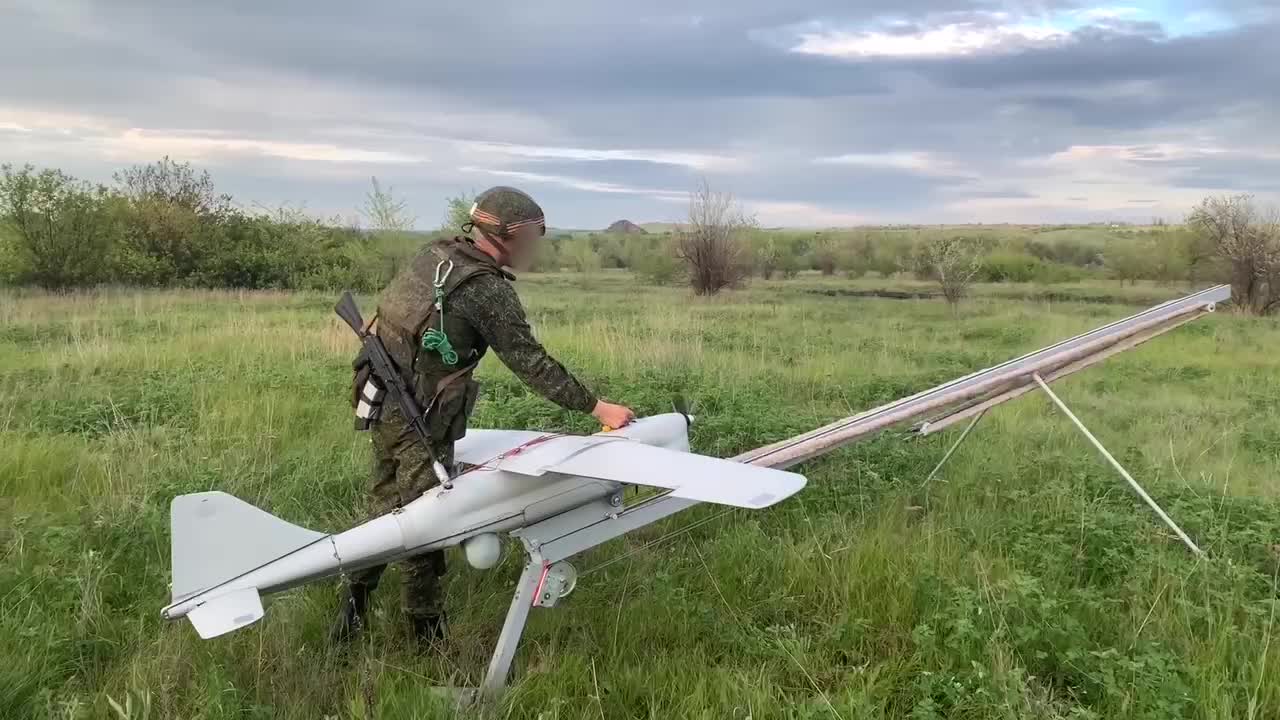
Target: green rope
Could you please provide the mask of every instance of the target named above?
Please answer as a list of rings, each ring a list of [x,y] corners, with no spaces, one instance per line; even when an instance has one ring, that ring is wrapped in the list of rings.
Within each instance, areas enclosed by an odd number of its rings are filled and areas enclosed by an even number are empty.
[[[437,286],[435,292],[436,304],[439,314],[439,328],[430,328],[423,334],[421,345],[423,349],[439,353],[443,362],[450,367],[458,363],[458,356],[444,330],[444,293],[442,287]]]

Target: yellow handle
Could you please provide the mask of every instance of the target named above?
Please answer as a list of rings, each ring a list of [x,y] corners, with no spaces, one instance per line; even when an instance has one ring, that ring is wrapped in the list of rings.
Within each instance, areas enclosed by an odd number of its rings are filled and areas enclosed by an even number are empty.
[[[610,432],[614,430],[615,429],[610,426],[606,425],[603,425],[602,428],[601,432]]]

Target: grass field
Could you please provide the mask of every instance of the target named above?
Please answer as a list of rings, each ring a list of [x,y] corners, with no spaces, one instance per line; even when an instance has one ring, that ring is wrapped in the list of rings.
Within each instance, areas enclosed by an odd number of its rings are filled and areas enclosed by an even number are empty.
[[[515,665],[512,690],[493,716],[517,718],[1280,718],[1280,643],[1274,642],[1280,535],[1280,323],[1218,313],[1061,383],[1059,392],[1210,555],[1197,563],[1041,396],[1030,395],[992,412],[934,483],[921,484],[956,432],[921,442],[885,436],[801,467],[811,480],[805,492],[766,512],[735,511],[593,572],[593,568],[719,510],[700,507],[581,557],[579,588],[558,609],[534,612]],[[332,580],[276,597],[263,622],[223,638],[201,642],[187,623],[162,623],[158,610],[168,601],[168,504],[175,494],[220,488],[302,526],[338,531],[361,518],[369,441],[352,430],[345,394],[354,342],[332,314],[331,296],[266,293],[124,291],[62,296],[0,291],[0,718],[396,718],[445,716],[429,686],[475,684],[483,675],[521,560],[511,545],[498,569],[478,573],[453,557],[448,589],[453,638],[445,650],[419,657],[402,638],[395,576],[381,590],[373,632],[344,660],[324,643],[337,595]],[[518,283],[542,341],[600,392],[645,414],[664,412],[677,391],[696,400],[695,450],[730,456],[1114,320],[1175,289],[1137,288],[1076,287],[1053,299],[1009,299],[986,287],[954,317],[942,302],[826,295],[835,282],[760,283],[712,300],[693,300],[684,289],[639,287],[626,276],[524,278]],[[532,395],[492,358],[481,368],[486,390],[473,426],[592,431],[590,419],[563,412]]]

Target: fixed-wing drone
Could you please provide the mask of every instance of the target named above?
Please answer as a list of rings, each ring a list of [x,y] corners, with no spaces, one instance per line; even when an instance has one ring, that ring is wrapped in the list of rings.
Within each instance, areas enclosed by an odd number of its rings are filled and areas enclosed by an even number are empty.
[[[802,490],[807,480],[800,474],[695,454],[689,450],[689,416],[679,412],[641,418],[623,428],[587,436],[501,430],[471,430],[455,447],[455,459],[468,469],[397,510],[340,533],[327,534],[296,526],[223,492],[203,492],[178,496],[171,502],[172,603],[161,611],[165,619],[188,618],[202,638],[209,639],[251,624],[265,615],[261,597],[318,579],[460,544],[470,565],[479,569],[492,568],[500,560],[500,532],[520,537],[533,556],[541,543],[618,516],[626,485],[660,488],[665,496],[753,509],[765,508]],[[544,561],[529,567],[512,606],[550,606],[574,588],[576,574],[568,563]],[[500,686],[506,675],[505,664],[495,681]]]
[[[1075,337],[802,434],[723,460],[690,452],[688,413],[679,412],[643,418],[622,429],[585,436],[509,430],[471,430],[455,446],[455,458],[469,469],[399,509],[338,534],[325,534],[293,525],[222,492],[207,492],[176,496],[171,505],[172,603],[161,611],[165,619],[188,617],[202,638],[211,638],[251,624],[263,616],[262,596],[329,576],[459,544],[474,567],[491,568],[499,561],[502,532],[519,539],[528,555],[482,688],[488,696],[502,690],[531,607],[550,607],[573,589],[577,576],[565,559],[704,502],[754,509],[766,508],[800,491],[807,480],[785,469],[898,425],[923,419],[909,434],[923,437],[968,419],[969,425],[943,457],[935,474],[989,409],[1034,390],[1042,390],[1191,551],[1203,553],[1050,389],[1049,384],[1213,312],[1217,304],[1230,299],[1230,286],[1218,286],[1165,303]],[[657,487],[658,493],[624,503],[626,486]],[[359,332],[362,325],[354,315],[348,322]]]

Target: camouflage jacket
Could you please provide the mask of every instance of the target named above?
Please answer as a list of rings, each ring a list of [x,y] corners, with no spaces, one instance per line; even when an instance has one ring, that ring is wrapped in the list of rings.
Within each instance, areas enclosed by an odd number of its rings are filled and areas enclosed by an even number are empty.
[[[438,240],[423,248],[408,267],[396,277],[380,298],[377,332],[401,369],[407,371],[423,408],[431,407],[433,435],[446,442],[462,436],[479,388],[464,371],[478,363],[490,347],[516,376],[545,398],[565,408],[588,413],[595,407],[596,397],[561,364],[551,357],[533,335],[522,304],[512,285],[513,277],[465,237]],[[440,313],[432,312],[435,300],[433,282],[441,262],[452,261],[452,268],[444,282],[443,329],[459,359],[454,365],[446,364],[439,353],[421,347],[423,333],[441,326]],[[459,388],[441,386],[442,381]]]

